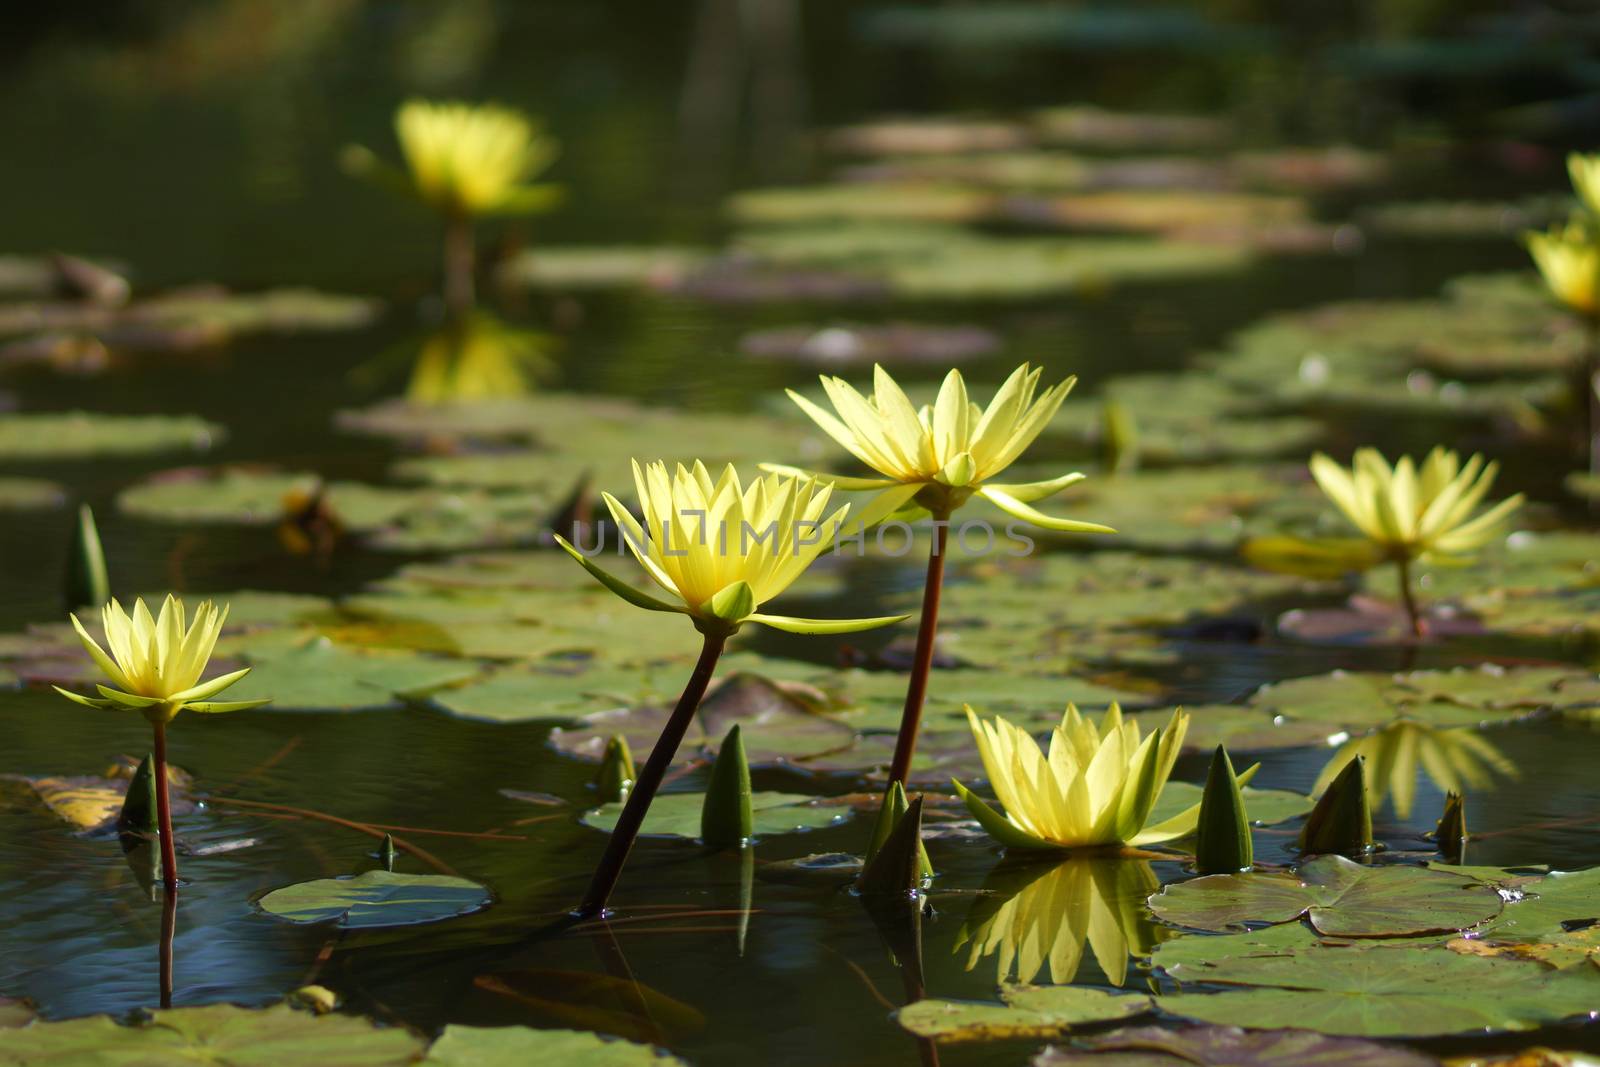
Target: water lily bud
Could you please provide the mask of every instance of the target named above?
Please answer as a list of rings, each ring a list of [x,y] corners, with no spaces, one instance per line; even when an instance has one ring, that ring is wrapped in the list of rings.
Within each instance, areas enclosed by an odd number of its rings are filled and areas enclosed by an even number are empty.
[[[1464,861],[1465,847],[1469,837],[1463,795],[1452,791],[1447,794],[1443,812],[1436,825],[1435,840],[1439,850],[1450,862],[1459,863]]]
[[[749,770],[739,725],[735,724],[729,731],[714,763],[702,810],[701,837],[705,844],[715,847],[741,847],[753,833],[752,793]]]
[[[1336,776],[1308,816],[1298,842],[1301,851],[1310,854],[1357,854],[1371,851],[1374,846],[1369,802],[1367,794],[1364,756],[1357,756]]]
[[[1253,848],[1250,827],[1238,780],[1224,746],[1219,744],[1214,752],[1202,798],[1197,828],[1196,847],[1197,868],[1201,874],[1235,873],[1253,866]]]
[[[86,503],[79,508],[68,557],[64,583],[64,593],[68,608],[87,606],[99,608],[110,600],[109,578],[104,554],[92,510]]]
[[[1139,434],[1132,411],[1125,405],[1113,399],[1106,399],[1102,409],[1101,441],[1105,468],[1109,473],[1120,473],[1133,470],[1139,465]]]
[[[921,887],[923,858],[921,836],[922,796],[910,803],[873,857],[864,868],[857,880],[857,888],[863,895],[883,898],[896,897],[906,898],[917,892]]]
[[[129,784],[122,809],[117,821],[118,835],[132,834],[143,835],[153,838],[158,834],[158,812],[156,794],[156,780],[153,768],[153,756],[147,755],[139,764]]]
[[[619,734],[613,734],[607,743],[595,781],[598,798],[603,803],[618,803],[624,800],[631,789],[637,775],[626,738]]]
[[[395,863],[398,858],[398,852],[392,834],[385,833],[377,855],[383,864],[386,871],[393,871]]]
[[[886,791],[864,859],[870,864],[909,808],[903,786],[897,781],[892,781]],[[931,878],[934,873],[925,848],[921,848],[919,862],[921,878]]]

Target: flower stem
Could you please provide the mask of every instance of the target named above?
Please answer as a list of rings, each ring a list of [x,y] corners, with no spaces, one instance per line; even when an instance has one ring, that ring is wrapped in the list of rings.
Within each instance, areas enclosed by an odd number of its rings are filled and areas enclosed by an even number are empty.
[[[161,937],[159,949],[160,999],[160,1008],[167,1009],[172,1007],[174,945],[178,896],[177,892],[169,891],[164,898]]]
[[[1398,581],[1401,600],[1409,622],[1413,636],[1419,640],[1426,636],[1425,625],[1412,588],[1409,559],[1403,556],[1397,559]]]
[[[153,724],[154,737],[153,770],[155,778],[159,836],[162,853],[162,872],[164,888],[169,897],[177,893],[178,885],[175,839],[172,826],[166,751],[166,723],[158,721]]]
[[[1587,416],[1587,446],[1589,473],[1592,477],[1600,476],[1600,318],[1591,317],[1586,320],[1585,349],[1581,371],[1582,377],[1582,389],[1586,397]]]
[[[631,790],[583,901],[573,913],[579,918],[588,919],[602,916],[655,794],[682,741],[711,680],[727,639],[727,634],[706,633],[700,656],[675,708]]]
[[[947,516],[935,515],[935,528],[928,565],[914,658],[889,778],[890,782],[906,782],[914,752],[932,664],[948,536]]]
[[[475,301],[475,280],[476,260],[472,219],[465,213],[455,212],[446,216],[444,236],[444,297],[447,312],[452,319],[459,319],[471,311]]]

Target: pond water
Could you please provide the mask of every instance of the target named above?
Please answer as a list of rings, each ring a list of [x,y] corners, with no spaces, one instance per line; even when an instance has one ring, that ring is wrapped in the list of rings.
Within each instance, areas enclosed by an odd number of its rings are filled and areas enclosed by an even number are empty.
[[[1192,877],[1180,857],[1023,863],[980,834],[933,835],[927,847],[937,873],[920,926],[920,963],[895,923],[886,930],[846,887],[783,880],[770,865],[810,854],[863,851],[875,808],[840,803],[838,825],[762,838],[744,854],[648,836],[637,846],[614,901],[618,919],[562,932],[551,927],[577,901],[606,837],[577,819],[593,802],[594,766],[550,745],[550,730],[584,712],[496,722],[426,694],[393,700],[379,710],[317,711],[281,706],[224,716],[183,715],[173,728],[172,762],[194,776],[199,806],[178,816],[184,878],[174,943],[174,1005],[269,1004],[312,982],[334,988],[348,1010],[431,1033],[448,1024],[585,1028],[660,1045],[702,1067],[740,1063],[1021,1063],[1043,1040],[932,1046],[901,1029],[891,1012],[913,998],[993,1001],[1004,951],[974,952],[973,926],[993,903],[1051,877],[1042,919],[1120,913],[1127,952],[1086,949],[1069,983],[1111,990],[1157,983],[1139,956],[1169,936],[1141,907],[1159,885]],[[2,95],[4,113],[23,114],[65,84],[26,153],[51,167],[0,178],[9,200],[34,205],[7,231],[19,254],[60,247],[128,260],[141,291],[209,276],[241,289],[297,282],[385,297],[385,316],[361,330],[241,338],[218,350],[125,358],[89,377],[38,366],[8,367],[3,385],[23,412],[194,413],[227,429],[209,452],[6,462],[4,473],[51,479],[94,508],[119,595],[171,589],[195,596],[254,589],[335,599],[388,592],[397,572],[453,553],[368,548],[354,535],[325,560],[287,553],[274,526],[161,521],[132,514],[118,495],[155,472],[188,464],[267,464],[336,481],[391,485],[416,441],[356,432],[335,417],[403,394],[418,338],[430,331],[431,233],[425,220],[382,206],[324,165],[345,139],[377,140],[406,79],[387,72],[313,122],[314,101],[357,82],[350,56],[407,38],[411,8],[375,5],[346,29],[339,61],[313,75],[280,59],[270,75],[238,76],[207,101],[205,66],[106,112],[110,88],[154,61],[128,40],[56,43]],[[1452,277],[1527,269],[1524,251],[1506,236],[1387,236],[1375,230],[1343,251],[1257,257],[1240,271],[1019,299],[722,302],[668,291],[535,289],[500,302],[505,318],[551,336],[544,391],[689,412],[651,444],[668,459],[697,455],[696,419],[778,415],[782,388],[808,386],[815,364],[746,355],[740,339],[772,327],[906,322],[982,327],[999,343],[961,368],[986,388],[1026,359],[1079,379],[1084,396],[1135,373],[1184,371],[1262,318],[1348,300],[1433,300]],[[41,803],[24,779],[102,774],[119,757],[146,753],[150,731],[139,716],[87,712],[38,684],[0,691],[0,996],[27,997],[47,1019],[148,1010],[158,1003],[161,907],[108,832],[77,833]],[[1596,646],[1554,629],[1483,626],[1423,643],[1306,640],[1276,627],[1282,611],[1343,605],[1350,587],[1251,586],[1173,614],[1094,607],[1105,630],[1058,632],[1096,644],[1043,655],[1028,622],[999,620],[959,674],[1003,698],[1012,675],[1000,651],[1014,629],[1032,697],[1040,671],[1120,691],[1141,707],[1240,705],[1266,683],[1322,674],[1538,666],[1593,672]],[[659,99],[676,90],[677,68],[640,58],[649,29],[608,37],[606,16],[509,15],[511,4],[496,11],[484,75],[441,83],[541,109],[567,152],[555,176],[576,190],[569,207],[530,230],[535,242],[716,245],[730,228],[716,210],[724,187],[755,184],[750,159],[672,201],[645,177],[669,160]],[[1508,768],[1469,790],[1472,865],[1596,867],[1594,725],[1580,716],[1544,715],[1482,729]],[[1275,457],[1297,465],[1316,447],[1344,457],[1357,444],[1417,452],[1438,443],[1492,452],[1506,467],[1495,493],[1530,492],[1540,528],[1593,531],[1581,509],[1562,501],[1563,449],[1448,412],[1308,405],[1321,422],[1314,444]],[[349,823],[391,831],[404,845],[396,871],[457,874],[492,889],[491,907],[447,922],[364,931],[280,922],[254,906],[270,889],[378,868],[375,839]],[[854,55],[841,86],[828,86],[822,56],[856,32],[830,21],[809,64],[821,117],[834,126],[901,108],[1022,110],[1048,103],[978,72],[926,73],[885,89]],[[0,526],[0,633],[60,621],[70,508],[13,511]],[[1314,201],[1329,220],[1353,219],[1359,206],[1430,197],[1532,195],[1558,187],[1554,154],[1529,173],[1400,165],[1382,181]],[[791,601],[797,614],[862,615],[914,610],[923,564],[916,555],[824,567]],[[746,631],[738,645],[782,678],[862,664],[886,675],[903,668],[910,627],[891,635],[809,639]],[[651,659],[649,688],[670,700],[681,680],[686,625],[620,629],[607,670]],[[1410,766],[1416,796],[1404,818],[1386,800],[1373,828],[1389,852],[1434,856],[1426,840],[1445,798],[1424,766]],[[844,799],[882,788],[860,765],[813,771],[757,760],[754,788]],[[355,617],[307,616],[295,632],[448,660],[452,653],[403,634],[404,603],[367,639]],[[1253,787],[1309,794],[1331,750],[1315,744],[1234,755],[1262,765]],[[239,101],[258,97],[296,147],[267,163],[239,155],[273,117],[238,133]],[[1423,1042],[1433,1052],[1539,1044],[1600,1048],[1585,1031],[1554,1029],[1504,1038]],[[945,594],[952,620],[999,610],[980,567],[958,570]],[[1185,557],[1233,576],[1232,546],[1193,551],[1156,539],[1138,565],[1159,568]],[[1081,444],[1047,437],[1028,459],[1047,472],[1096,466]],[[1293,863],[1296,820],[1256,830],[1257,863]],[[547,55],[553,88],[530,96],[510,56]],[[928,393],[946,366],[900,364],[897,378]],[[186,212],[200,160],[217,160],[214,190]],[[1185,753],[1173,781],[1203,782],[1207,755]],[[518,657],[456,654],[470,677]],[[55,677],[8,643],[6,662],[38,680]],[[99,133],[116,123],[129,153],[114,167]],[[669,792],[704,788],[702,762],[671,781]],[[931,690],[959,708],[949,670],[936,670]],[[1164,101],[1129,90],[1105,102],[1147,108]],[[545,560],[531,530],[505,547]],[[585,443],[545,442],[580,467]],[[958,823],[965,811],[943,803],[928,825]],[[594,58],[587,71],[558,57],[581,46]],[[1037,714],[1057,712],[1072,691],[1038,700]],[[832,447],[806,462],[844,466]],[[919,781],[932,794],[948,791],[933,772]],[[801,167],[820,182],[829,160]],[[333,44],[296,53],[310,63]]]

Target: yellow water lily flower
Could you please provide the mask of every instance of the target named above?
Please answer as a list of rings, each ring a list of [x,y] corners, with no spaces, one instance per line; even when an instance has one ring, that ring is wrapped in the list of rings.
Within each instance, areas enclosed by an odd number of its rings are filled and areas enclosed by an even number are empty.
[[[602,496],[632,553],[656,583],[676,598],[676,603],[658,599],[609,574],[564,539],[556,538],[572,556],[612,591],[640,608],[688,614],[703,631],[731,632],[747,621],[797,633],[843,633],[900,622],[905,616],[836,620],[805,619],[757,612],[758,607],[790,586],[831,542],[849,510],[847,505],[828,511],[832,489],[811,479],[768,474],[744,486],[731,464],[715,482],[704,464],[696,461],[691,469],[679,464],[673,473],[661,461],[644,466],[633,462],[636,489],[645,520],[642,525],[614,495]]]
[[[837,414],[829,412],[791,389],[788,396],[832,438],[883,478],[845,477],[765,465],[765,469],[813,476],[846,490],[881,490],[860,516],[861,525],[871,525],[911,503],[944,519],[976,494],[1018,519],[1055,531],[1115,533],[1103,524],[1051,517],[1029,506],[1083,479],[1081,472],[1032,483],[1003,484],[991,481],[1014,463],[1048,425],[1077,379],[1072,376],[1036,396],[1042,370],[1025,364],[1011,374],[985,409],[970,400],[960,370],[949,371],[933,404],[917,409],[887,371],[876,365],[873,394],[866,398],[839,377],[821,376],[822,385]]]
[[[1591,319],[1600,314],[1600,238],[1591,227],[1577,221],[1570,221],[1561,227],[1553,226],[1547,231],[1526,231],[1524,241],[1547,286],[1556,298],[1575,312]]]
[[[984,887],[958,932],[955,951],[969,948],[965,969],[971,973],[982,958],[995,957],[998,982],[1032,983],[1048,966],[1050,984],[1069,985],[1077,977],[1086,944],[1108,982],[1119,987],[1126,981],[1130,956],[1146,956],[1162,938],[1177,935],[1151,922],[1145,902],[1161,885],[1147,861],[1120,857],[1085,856],[1048,864],[1041,872],[1034,864],[1020,870],[1000,869]]]
[[[520,111],[501,106],[411,99],[395,113],[395,130],[409,173],[402,174],[379,161],[370,150],[356,145],[346,149],[343,159],[346,169],[411,195],[444,214],[454,216],[527,213],[547,209],[560,198],[559,186],[526,183],[550,164],[557,154],[555,142],[541,133],[536,123]]]
[[[1495,774],[1514,778],[1519,774],[1516,765],[1495,745],[1474,727],[1441,728],[1410,720],[1398,720],[1373,732],[1346,740],[1322,769],[1311,791],[1320,796],[1350,761],[1360,756],[1366,759],[1365,783],[1370,806],[1376,810],[1387,796],[1392,796],[1395,813],[1402,819],[1409,818],[1414,804],[1419,765],[1440,792],[1463,794],[1468,787],[1481,788],[1490,784]]]
[[[1596,216],[1600,216],[1600,154],[1588,154],[1573,152],[1568,155],[1567,162],[1568,174],[1574,189],[1587,211]]]
[[[1312,457],[1309,468],[1318,485],[1362,535],[1394,559],[1446,559],[1469,555],[1497,538],[1506,519],[1523,503],[1523,494],[1516,494],[1474,517],[1498,472],[1498,464],[1475,454],[1463,466],[1457,453],[1442,447],[1435,447],[1420,465],[1406,455],[1392,466],[1375,448],[1358,449],[1351,468],[1346,469],[1321,452]]]
[[[167,723],[183,710],[208,713],[228,712],[262,706],[269,700],[218,702],[209,699],[243,678],[251,669],[245,668],[200,682],[227,616],[228,607],[216,608],[211,601],[202,602],[188,623],[183,603],[169,594],[156,617],[141,599],[136,599],[131,616],[114,598],[102,610],[106,649],[90,635],[75,614],[69,617],[86,651],[115,687],[96,685],[100,698],[86,697],[55,686],[59,693],[78,704],[98,708],[125,708],[139,710],[153,723]]]
[[[1004,845],[1022,849],[1064,849],[1146,845],[1176,839],[1194,831],[1198,821],[1198,803],[1153,827],[1144,826],[1169,778],[1188,727],[1189,717],[1179,708],[1166,726],[1143,736],[1136,720],[1125,720],[1118,705],[1113,702],[1098,725],[1069,704],[1059,726],[1052,732],[1048,756],[1029,733],[1000,716],[983,723],[969,705],[966,713],[992,788],[1005,810],[1003,817],[958,781],[955,788],[981,826]],[[1253,769],[1240,776],[1241,783],[1253,773]]]

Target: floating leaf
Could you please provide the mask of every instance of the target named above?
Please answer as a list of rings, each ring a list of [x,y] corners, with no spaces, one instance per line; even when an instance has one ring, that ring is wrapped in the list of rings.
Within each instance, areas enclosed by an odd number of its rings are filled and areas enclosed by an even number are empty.
[[[64,460],[178,451],[206,451],[225,437],[224,427],[191,415],[116,415],[80,412],[62,413],[0,414],[0,460]]]
[[[62,505],[66,499],[66,492],[59,484],[42,479],[19,477],[2,477],[0,481],[0,510],[29,510],[54,508]]]
[[[133,1066],[186,1063],[226,1064],[230,1067],[279,1067],[291,1063],[314,1063],[321,1067],[394,1067],[414,1061],[423,1051],[422,1043],[406,1029],[377,1027],[371,1021],[340,1014],[317,1015],[282,1005],[254,1010],[221,1004],[156,1012],[138,1026],[120,1026],[105,1014],[59,1022],[40,1021],[7,1033],[0,1045],[0,1066],[13,1067],[45,1063],[115,1063]]]
[[[853,809],[847,806],[819,804],[809,795],[774,792],[755,792],[750,795],[753,818],[753,835],[759,837],[824,828],[850,819]],[[698,839],[701,834],[701,819],[705,793],[661,793],[653,801],[641,829],[642,834]],[[612,803],[585,812],[581,820],[585,825],[608,832],[614,829],[623,807],[623,803]]]
[[[1168,886],[1149,900],[1152,912],[1166,923],[1221,932],[1254,923],[1286,923],[1305,916],[1316,930],[1327,936],[1372,938],[1438,933],[1467,929],[1499,916],[1503,900],[1494,888],[1465,877],[1417,867],[1361,865],[1338,855],[1318,856],[1294,872],[1265,871],[1212,875]]]
[[[476,664],[395,650],[346,648],[323,638],[315,638],[304,644],[283,649],[256,645],[245,646],[244,657],[252,665],[252,672],[229,692],[240,700],[271,696],[274,710],[318,710],[345,711],[392,707],[406,697],[420,696],[446,685],[473,677],[479,671]]]
[[[1082,1051],[1049,1048],[1032,1060],[1032,1067],[1066,1067],[1075,1063],[1091,1067],[1097,1062],[1132,1067],[1156,1067],[1188,1065],[1203,1067],[1322,1067],[1342,1063],[1359,1063],[1366,1067],[1433,1067],[1436,1059],[1402,1046],[1383,1045],[1358,1039],[1330,1037],[1300,1029],[1249,1031],[1229,1026],[1206,1026],[1169,1029],[1154,1026],[1123,1029],[1079,1040]]]
[[[1210,994],[1183,992],[1156,997],[1164,1012],[1205,1022],[1260,1028],[1291,1027],[1341,1035],[1410,1037],[1499,1030],[1526,1030],[1591,1012],[1600,992],[1600,974],[1593,969],[1551,970],[1538,963],[1464,956],[1434,944],[1421,947],[1391,942],[1365,947],[1311,945],[1272,954],[1216,957],[1210,965],[1165,966],[1168,974],[1178,980],[1254,987]]]
[[[374,869],[353,877],[311,880],[274,890],[257,900],[257,906],[266,914],[297,924],[333,923],[346,929],[369,929],[437,922],[478,911],[489,905],[493,896],[486,887],[462,878],[439,875],[403,874]]]
[[[587,1067],[667,1067],[685,1062],[652,1046],[577,1030],[538,1030],[525,1027],[473,1027],[454,1024],[447,1026],[432,1046],[422,1064],[440,1067],[516,1067],[535,1062]]]
[[[1245,786],[1242,795],[1252,825],[1261,826],[1278,824],[1307,813],[1314,806],[1310,797],[1292,791],[1261,789]],[[1186,782],[1168,781],[1146,821],[1146,825],[1156,825],[1201,802],[1204,790],[1202,786]]]
[[[1005,984],[1000,992],[1006,1004],[931,999],[916,1001],[894,1013],[900,1025],[918,1036],[944,1042],[987,1041],[1058,1036],[1079,1025],[1105,1022],[1141,1014],[1150,1009],[1150,999],[1144,995],[1115,993],[1079,986],[1036,986]]]

